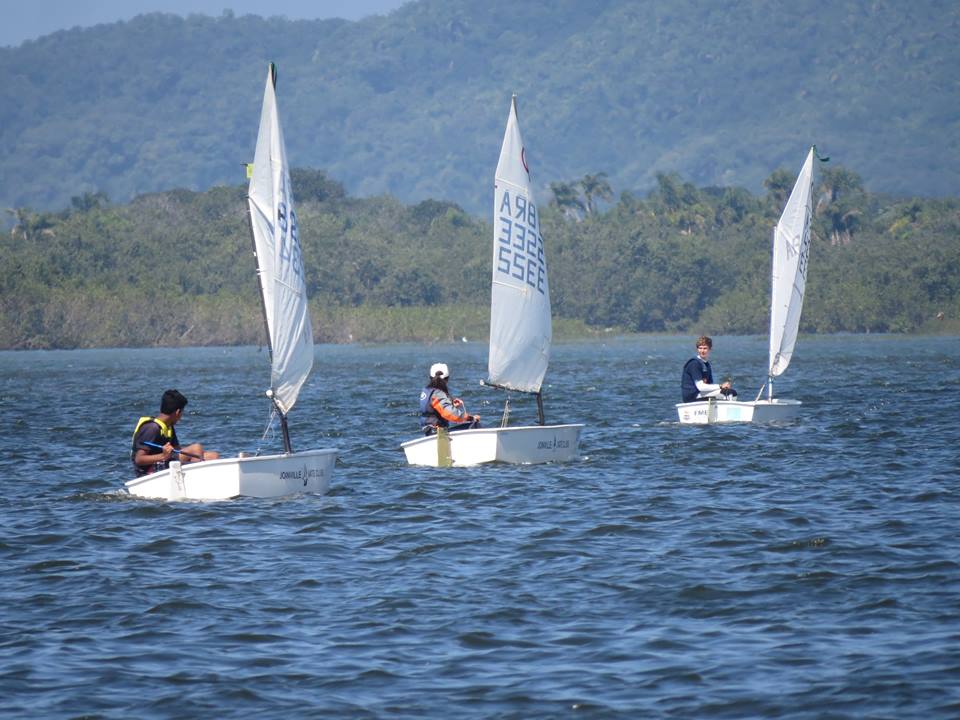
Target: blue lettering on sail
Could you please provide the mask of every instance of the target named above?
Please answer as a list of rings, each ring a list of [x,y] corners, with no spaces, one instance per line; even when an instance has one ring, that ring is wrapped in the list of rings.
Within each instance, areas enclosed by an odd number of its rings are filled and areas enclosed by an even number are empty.
[[[497,267],[498,271],[505,274],[509,274],[510,268],[510,250],[506,247],[500,246],[498,250]]]
[[[516,250],[521,252],[525,249],[526,245],[525,241],[527,232],[526,226],[522,223],[517,223],[515,226],[515,231],[513,239],[512,247]]]
[[[515,218],[526,220],[527,199],[522,196],[517,196],[515,202]]]
[[[512,228],[512,221],[507,217],[501,216],[499,219],[501,225],[500,229],[500,233],[498,238],[500,242],[509,245]]]
[[[804,232],[802,237],[798,269],[799,275],[806,280],[809,251],[810,247],[809,225],[805,225]]]
[[[511,195],[509,191],[504,191],[498,204],[496,263],[495,274],[518,281],[543,294],[547,291],[545,256],[543,246],[543,239],[539,231],[537,207],[524,195]],[[516,282],[508,282],[515,287]]]
[[[294,275],[303,282],[304,276],[304,271],[298,235],[298,223],[296,214],[292,207],[287,180],[285,173],[281,178],[277,211],[277,224],[280,231],[279,238],[279,255],[282,261],[287,261]]]

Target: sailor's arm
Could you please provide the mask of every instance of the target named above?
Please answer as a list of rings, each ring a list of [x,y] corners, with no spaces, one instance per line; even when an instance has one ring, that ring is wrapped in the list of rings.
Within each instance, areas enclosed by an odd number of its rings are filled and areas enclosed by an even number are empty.
[[[431,400],[431,407],[440,417],[449,422],[459,423],[466,421],[469,417],[467,414],[455,408],[449,397],[440,393],[435,393]]]
[[[697,380],[695,384],[698,391],[701,395],[706,396],[709,394],[718,394],[721,389],[721,385],[708,383],[703,380]]]
[[[134,458],[135,464],[139,466],[147,466],[152,465],[158,462],[167,462],[175,449],[168,441],[159,452],[151,453],[143,448],[139,448],[136,452]]]

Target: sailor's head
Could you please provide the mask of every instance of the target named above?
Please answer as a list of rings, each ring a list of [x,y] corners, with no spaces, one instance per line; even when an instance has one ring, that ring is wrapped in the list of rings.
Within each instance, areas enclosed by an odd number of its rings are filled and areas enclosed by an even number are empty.
[[[707,336],[702,336],[697,339],[696,346],[698,355],[702,358],[706,358],[712,348],[712,339]]]
[[[431,379],[437,378],[444,379],[449,378],[449,373],[448,366],[444,363],[435,363],[430,368],[429,375]]]
[[[187,398],[175,389],[169,389],[164,392],[161,401],[160,412],[169,415],[173,415],[179,411],[183,410],[187,403]]]

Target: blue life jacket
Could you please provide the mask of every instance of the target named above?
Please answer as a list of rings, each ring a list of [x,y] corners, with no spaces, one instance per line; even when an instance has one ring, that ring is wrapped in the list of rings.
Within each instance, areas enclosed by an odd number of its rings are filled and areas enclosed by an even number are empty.
[[[697,380],[702,380],[710,384],[714,384],[712,373],[712,369],[710,363],[702,360],[698,355],[687,361],[683,369],[681,384],[682,398],[682,402],[692,402],[696,400],[699,394],[696,384]]]
[[[424,427],[437,425],[441,427],[449,427],[449,422],[437,414],[431,405],[432,396],[436,389],[426,385],[421,392],[419,410],[421,427]]]

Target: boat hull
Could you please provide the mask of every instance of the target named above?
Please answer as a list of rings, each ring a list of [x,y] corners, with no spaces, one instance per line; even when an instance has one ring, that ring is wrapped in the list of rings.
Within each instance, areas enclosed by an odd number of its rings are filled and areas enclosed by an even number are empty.
[[[323,494],[327,492],[336,459],[336,448],[287,454],[219,459],[183,465],[175,461],[170,463],[170,468],[126,482],[126,489],[134,496],[169,500],[223,500],[242,496],[267,498],[306,493]]]
[[[744,402],[729,400],[705,400],[676,404],[680,424],[695,424],[702,425],[720,423],[770,423],[787,422],[795,419],[799,416],[801,401],[774,398],[770,400],[761,400]]]
[[[470,466],[494,462],[517,464],[535,464],[569,461],[579,457],[579,444],[582,424],[532,426],[463,430],[449,433],[450,461],[453,466]],[[434,467],[446,465],[438,449],[438,435],[432,435],[419,438],[402,444],[408,464]]]

